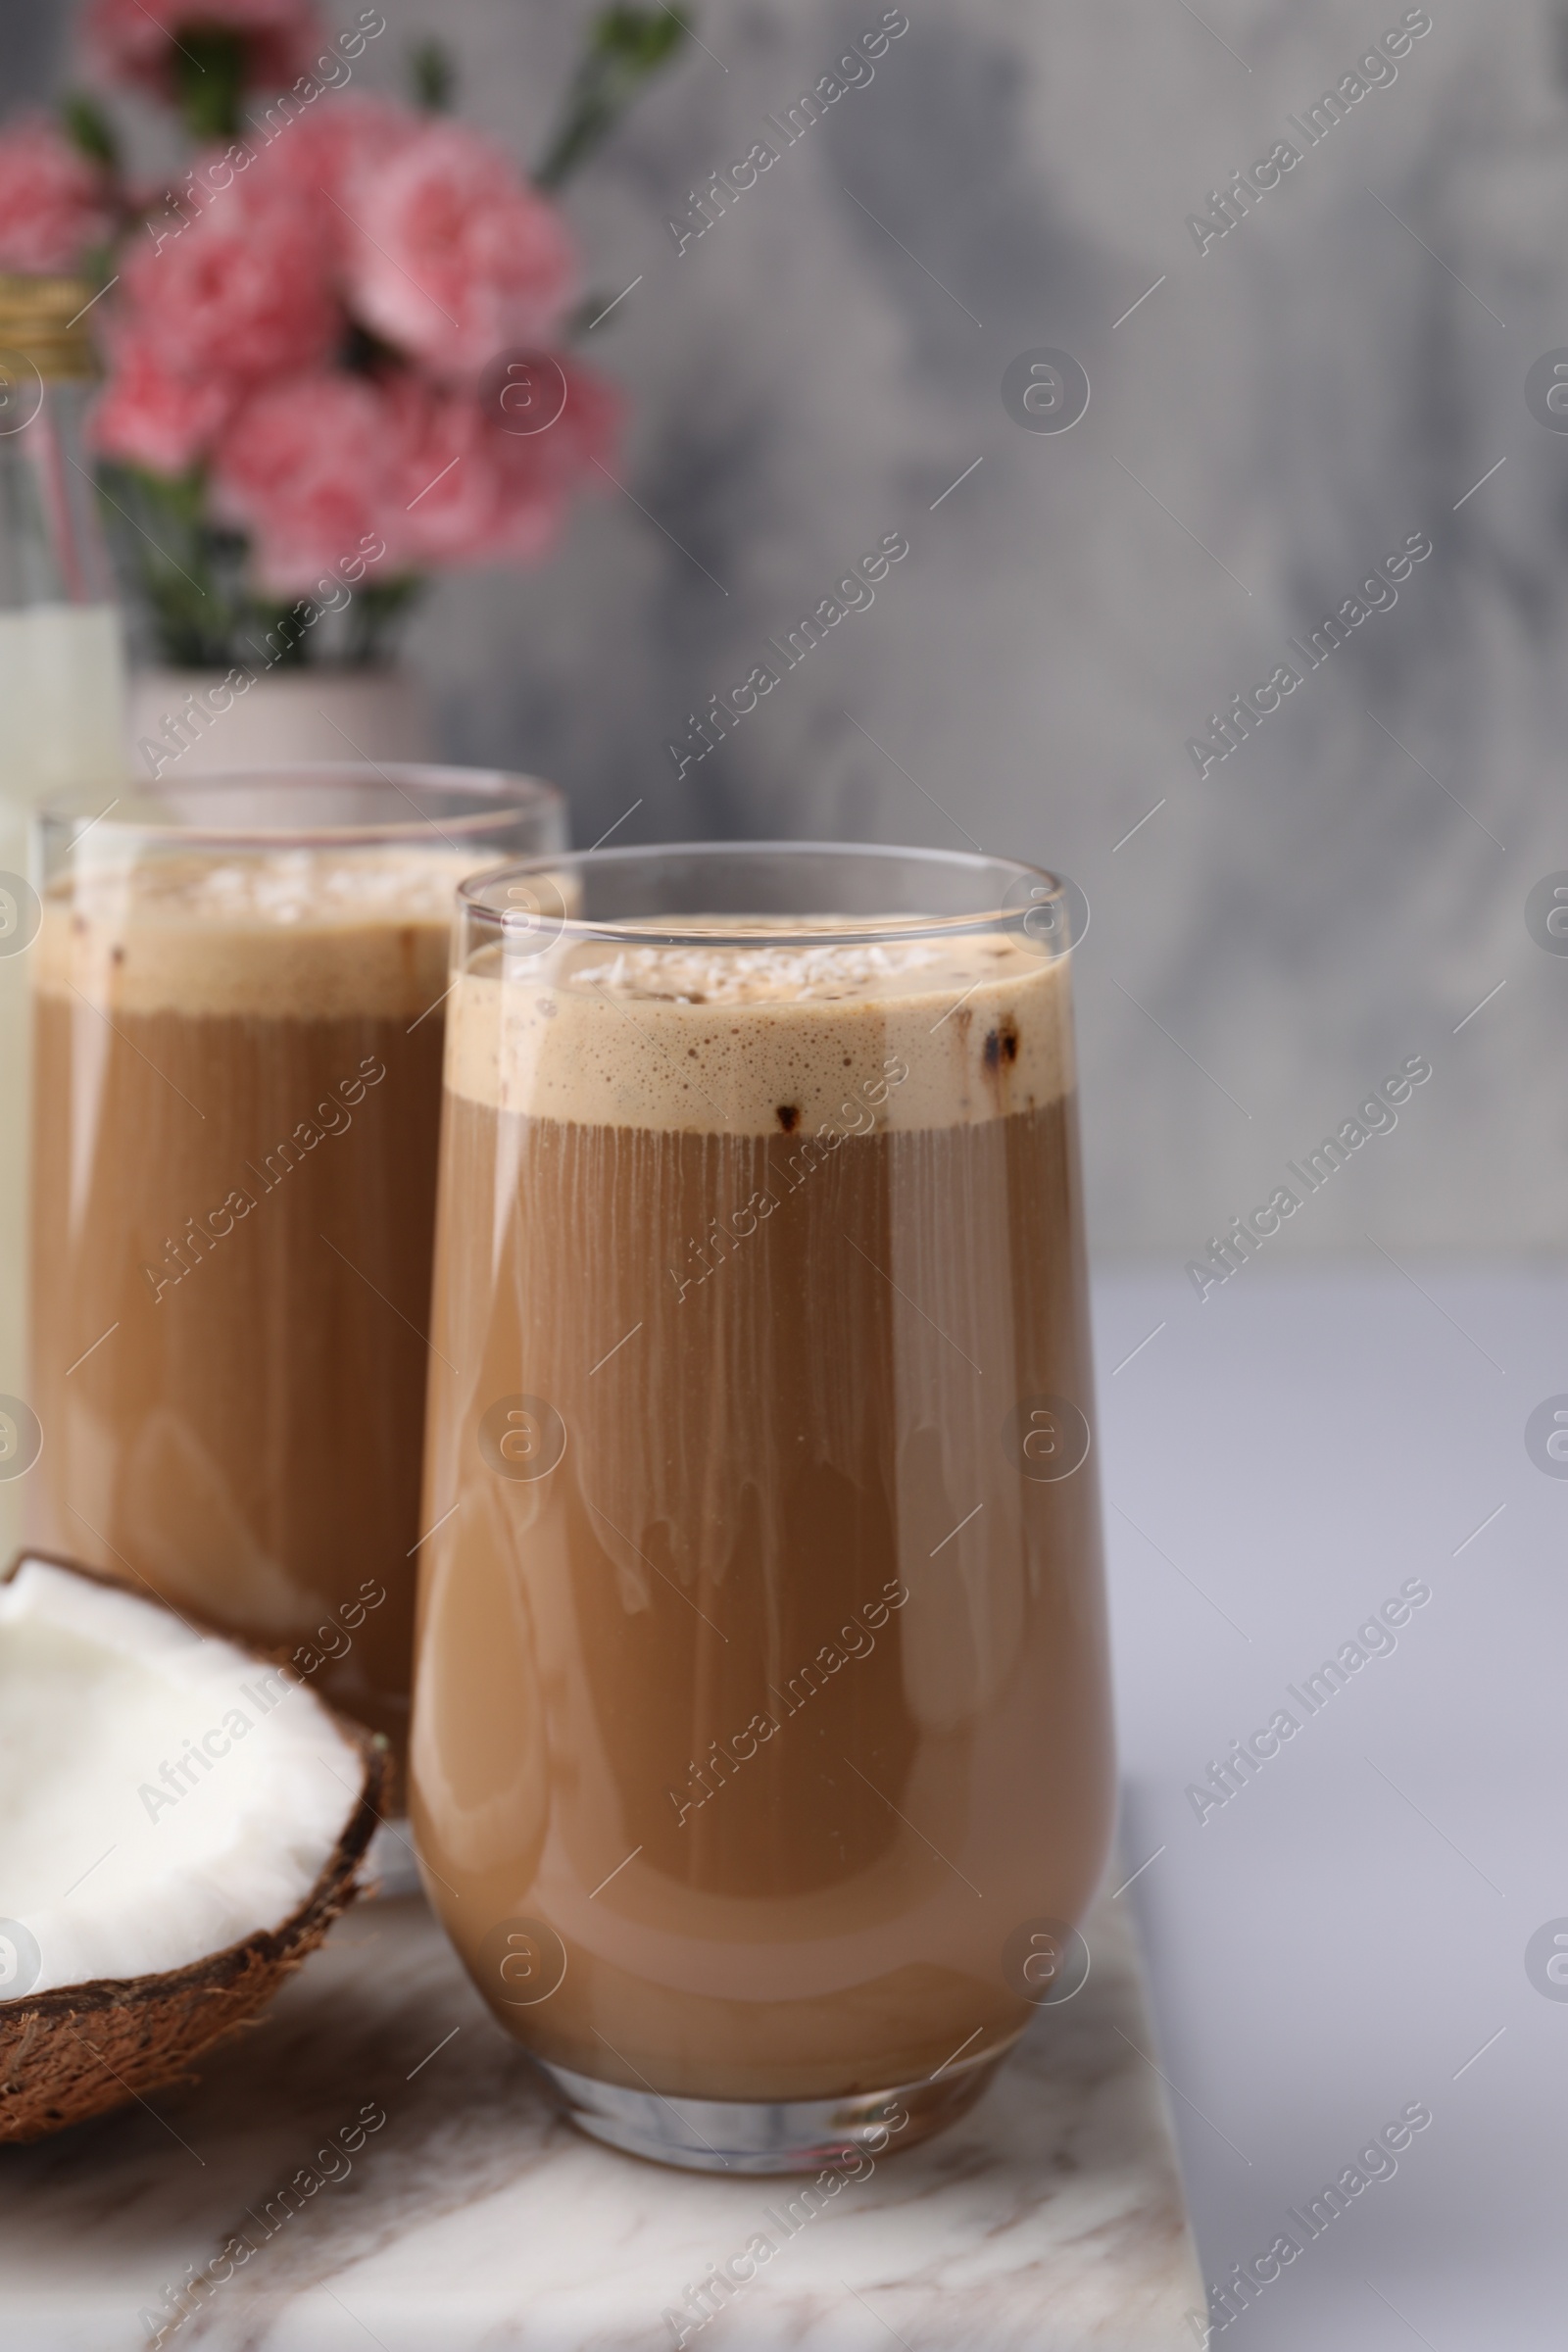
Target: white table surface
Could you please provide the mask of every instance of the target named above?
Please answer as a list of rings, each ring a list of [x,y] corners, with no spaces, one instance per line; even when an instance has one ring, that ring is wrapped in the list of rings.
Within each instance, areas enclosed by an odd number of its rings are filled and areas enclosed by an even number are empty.
[[[1301,2208],[1408,2104],[1424,2101],[1434,2120],[1215,2341],[1269,2352],[1533,2352],[1564,2343],[1563,2179],[1568,2004],[1542,1997],[1524,1971],[1531,1933],[1568,1911],[1561,1745],[1568,1486],[1532,1466],[1522,1437],[1531,1407],[1568,1386],[1568,1280],[1558,1271],[1444,1269],[1412,1261],[1401,1271],[1251,1267],[1200,1305],[1177,1269],[1110,1274],[1097,1284],[1102,1478],[1107,1495],[1127,1872],[1153,1855],[1116,1909],[1137,1905],[1191,2210],[1208,2279],[1263,2252]],[[215,2185],[237,2204],[292,2159],[297,2131],[256,2063],[223,2077],[214,2062],[189,2113],[210,2119],[221,2183],[180,2159],[186,2185],[152,2151],[161,2127],[122,2126],[131,2153],[100,2180],[63,2148],[0,2158],[0,2347],[93,2352],[146,2340],[125,2319],[170,2261],[206,2259]],[[378,2162],[329,2191],[348,2233],[377,2240],[389,2323],[421,2289],[414,2231],[424,2195],[461,2270],[465,2206],[490,2193],[471,2116],[443,2112],[426,2072],[416,2156],[385,2132]],[[1411,1578],[1428,1583],[1433,1598],[1226,1806],[1200,1823],[1184,1791]],[[328,2247],[319,2290],[235,2334],[218,2309],[170,2339],[303,2352],[373,2341]],[[594,2190],[579,2142],[568,2141],[534,2222],[592,2251],[581,2214]],[[343,2083],[374,2072],[363,2016],[336,1995],[343,2053],[309,2119],[330,2130]],[[865,2341],[959,2342],[907,2295],[866,2320]],[[530,2345],[536,2338],[490,2323],[440,2344]],[[737,2309],[704,2332],[713,2345],[762,2342]],[[447,2031],[419,1990],[404,2037]],[[436,2339],[401,2325],[381,2337],[394,2351]],[[1060,2338],[1028,2328],[984,2339],[1038,2346]],[[459,1979],[451,2017],[484,2026]]]
[[[1201,1304],[1177,1271],[1111,1276],[1096,1292],[1128,1870],[1164,1847],[1135,1884],[1190,2202],[1208,2281],[1251,2257],[1408,2102],[1426,2102],[1434,2121],[1215,2342],[1265,2352],[1559,2352],[1568,2335],[1563,2217],[1568,2132],[1568,2002],[1544,1997],[1526,1977],[1525,1947],[1538,1927],[1568,1914],[1564,1661],[1568,1653],[1568,1482],[1541,1474],[1523,1445],[1530,1409],[1568,1387],[1568,1282],[1558,1267],[1443,1269],[1412,1258],[1373,1271],[1249,1268]],[[1200,1822],[1184,1791],[1234,1740],[1250,1734],[1407,1578],[1429,1583],[1433,1598],[1231,1801]]]

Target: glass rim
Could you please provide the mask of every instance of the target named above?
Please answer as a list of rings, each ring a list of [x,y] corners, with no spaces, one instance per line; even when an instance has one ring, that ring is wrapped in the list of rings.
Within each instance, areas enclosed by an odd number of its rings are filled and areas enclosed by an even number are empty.
[[[482,835],[499,822],[530,812],[564,811],[566,799],[559,786],[525,772],[429,762],[348,760],[273,762],[255,768],[197,773],[165,784],[137,779],[135,792],[113,799],[100,812],[87,805],[90,796],[79,786],[57,787],[34,804],[34,817],[47,831],[67,834],[70,849],[91,834],[95,841],[265,849],[370,847],[437,835]],[[135,812],[140,803],[197,793],[203,796],[303,789],[313,783],[404,795],[409,813],[364,822],[225,823],[213,817],[194,822],[173,810]],[[486,805],[461,812],[428,814],[408,798],[413,789],[432,798],[472,796]],[[129,804],[132,814],[115,814]]]
[[[953,938],[1025,926],[1043,905],[1067,899],[1066,876],[1010,857],[899,844],[811,840],[741,840],[639,844],[616,848],[534,854],[471,874],[457,885],[458,913],[505,940],[509,927],[574,941],[601,940],[640,947],[749,949],[816,948],[838,943],[873,944],[926,938]],[[664,858],[756,859],[790,857],[909,860],[924,866],[974,871],[999,869],[1011,878],[1005,887],[1027,893],[1014,901],[960,913],[913,912],[904,917],[885,910],[864,915],[829,910],[808,929],[794,932],[772,924],[763,932],[737,915],[734,929],[646,916],[598,918],[518,910],[487,905],[481,895],[528,876],[631,866]]]

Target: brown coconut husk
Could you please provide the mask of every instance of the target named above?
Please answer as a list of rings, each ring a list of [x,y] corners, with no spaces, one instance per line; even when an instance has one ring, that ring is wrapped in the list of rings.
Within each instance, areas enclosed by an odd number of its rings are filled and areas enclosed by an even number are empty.
[[[29,2141],[114,2109],[160,2087],[192,2080],[190,2066],[222,2040],[255,2020],[360,1890],[359,1869],[378,1819],[387,1770],[385,1741],[329,1709],[336,1728],[361,1756],[362,1782],[340,1838],[305,1902],[284,1922],[179,1970],[121,1980],[102,1979],[0,2002],[0,2142]],[[121,1581],[56,1555],[29,1551],[13,1561],[0,1582],[9,1582],[22,1558],[37,1559],[112,1589],[128,1590]],[[266,1663],[265,1653],[235,1642],[233,1646]]]

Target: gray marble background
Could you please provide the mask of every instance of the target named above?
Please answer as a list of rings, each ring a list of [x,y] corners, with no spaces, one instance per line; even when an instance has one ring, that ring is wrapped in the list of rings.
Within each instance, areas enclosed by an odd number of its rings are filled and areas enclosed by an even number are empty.
[[[1272,1245],[1272,1250],[1559,1249],[1568,1226],[1562,1063],[1568,962],[1534,946],[1523,921],[1529,885],[1568,861],[1562,780],[1568,444],[1526,411],[1528,366],[1568,339],[1568,33],[1553,7],[1432,0],[1433,29],[1245,220],[1200,256],[1184,220],[1401,17],[1399,5],[1174,0],[907,0],[910,31],[710,233],[678,255],[665,219],[881,16],[880,0],[703,0],[695,47],[569,196],[596,288],[636,287],[587,340],[634,402],[623,485],[587,504],[548,570],[443,583],[410,637],[453,756],[533,765],[570,787],[576,839],[588,843],[641,800],[617,839],[814,834],[991,848],[1064,866],[1093,903],[1079,996],[1095,1243],[1184,1260],[1409,1054],[1429,1055],[1434,1079]],[[463,111],[534,155],[588,10],[474,0],[381,0],[391,30],[366,54],[364,83],[391,85],[413,36],[438,29],[461,57]],[[905,532],[911,556],[710,759],[678,781],[665,742],[887,531]],[[1413,531],[1431,534],[1434,556],[1237,754],[1200,778],[1184,743]],[[1092,379],[1090,410],[1066,435],[1023,431],[1000,397],[1006,363],[1037,345],[1070,350]],[[10,49],[16,66],[39,23],[29,10]]]

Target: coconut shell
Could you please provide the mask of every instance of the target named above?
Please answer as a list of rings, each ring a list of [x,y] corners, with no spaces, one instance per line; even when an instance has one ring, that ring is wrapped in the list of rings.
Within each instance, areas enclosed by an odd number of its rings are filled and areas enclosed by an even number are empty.
[[[97,1980],[0,2002],[0,2142],[29,2141],[112,2110],[172,2082],[190,2080],[191,2064],[258,2016],[360,1890],[359,1870],[380,1813],[387,1769],[385,1741],[333,1712],[334,1726],[361,1755],[364,1778],[351,1816],[309,1896],[286,1921],[179,1970],[119,1980]],[[117,1582],[54,1555],[25,1553],[108,1586]]]

